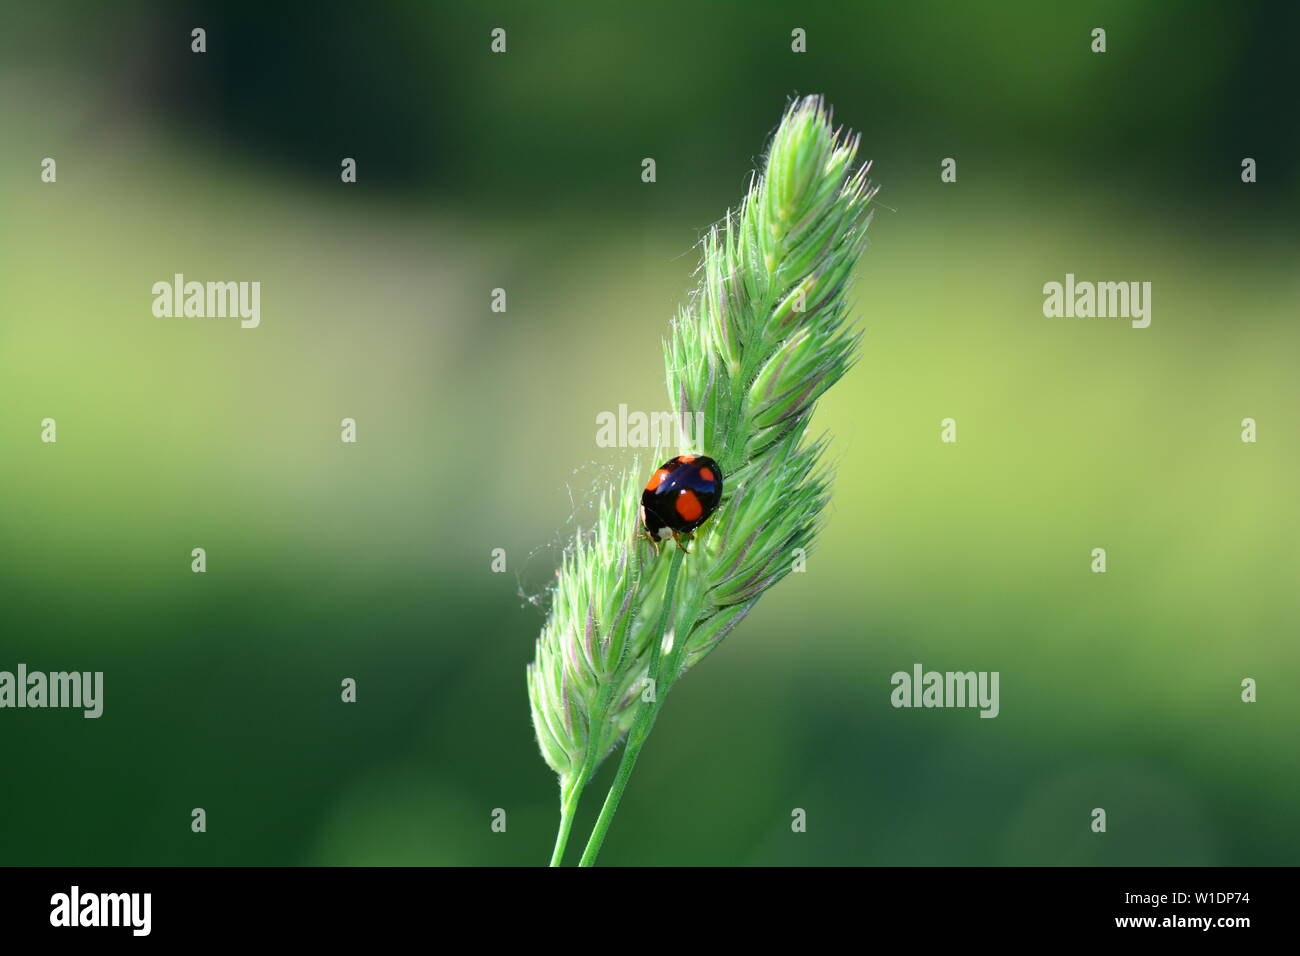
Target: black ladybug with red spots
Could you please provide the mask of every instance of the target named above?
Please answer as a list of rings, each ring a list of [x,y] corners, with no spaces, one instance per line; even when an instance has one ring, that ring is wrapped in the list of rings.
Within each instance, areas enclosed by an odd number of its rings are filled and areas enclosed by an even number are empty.
[[[640,518],[647,537],[658,547],[661,542],[671,537],[684,552],[681,536],[688,536],[708,519],[722,499],[723,479],[721,470],[713,459],[706,456],[682,455],[665,462],[650,478],[641,497]]]

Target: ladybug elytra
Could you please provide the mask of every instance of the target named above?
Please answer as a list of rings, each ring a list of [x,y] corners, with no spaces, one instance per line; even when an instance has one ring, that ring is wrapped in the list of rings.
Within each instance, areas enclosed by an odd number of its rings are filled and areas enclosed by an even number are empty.
[[[688,536],[708,519],[721,500],[723,475],[716,462],[707,456],[681,455],[667,461],[651,476],[641,496],[640,519],[647,537],[658,547],[661,542],[671,537],[684,552],[680,536]]]

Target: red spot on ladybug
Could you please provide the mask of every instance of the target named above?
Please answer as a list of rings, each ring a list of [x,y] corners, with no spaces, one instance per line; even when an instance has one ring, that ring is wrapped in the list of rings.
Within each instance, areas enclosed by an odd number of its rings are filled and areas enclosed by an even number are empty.
[[[646,486],[646,491],[653,491],[657,489],[663,480],[669,473],[666,469],[660,468],[652,475]]]
[[[715,475],[713,471],[706,467],[701,467],[699,473],[701,478],[710,482],[715,481]]]
[[[688,489],[684,489],[679,494],[675,502],[675,510],[684,521],[691,522],[699,518],[703,511],[703,507],[695,493]]]

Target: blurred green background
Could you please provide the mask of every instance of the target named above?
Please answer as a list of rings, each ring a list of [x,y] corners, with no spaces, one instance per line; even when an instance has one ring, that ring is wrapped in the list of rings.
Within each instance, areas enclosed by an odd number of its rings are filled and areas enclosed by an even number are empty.
[[[0,710],[0,864],[541,864],[554,838],[557,789],[533,742],[523,678],[562,543],[593,516],[595,490],[638,453],[595,446],[600,411],[664,408],[659,341],[691,282],[700,232],[737,201],[789,96],[820,91],[861,140],[883,191],[855,294],[866,336],[862,363],[826,398],[813,427],[833,433],[837,494],[820,550],[678,688],[640,762],[601,859],[608,864],[1293,864],[1298,859],[1297,544],[1300,145],[1292,4],[1094,3],[1073,12],[1038,3],[405,4],[55,4],[6,7],[0,64],[0,669],[103,670],[106,712]],[[891,708],[889,675],[919,662],[929,669],[1001,671],[1001,715]],[[263,283],[261,328],[221,319],[154,319],[150,286],[175,274]],[[1078,278],[1153,282],[1153,323],[1042,317],[1043,283]],[[1107,808],[1109,833],[1089,833],[1091,808]],[[1259,680],[1259,703],[1239,702],[1242,677]],[[338,182],[343,156],[357,158],[358,184]],[[1108,549],[1108,574],[1089,573],[1092,548]],[[339,442],[341,418],[358,420],[358,444]],[[58,420],[58,444],[38,441],[42,418]],[[208,53],[190,53],[192,27],[208,29]],[[508,53],[489,52],[491,28],[507,29]],[[340,703],[341,678],[358,680],[358,703]],[[1258,184],[1239,181],[1244,156],[1259,161]],[[1089,52],[1094,26],[1108,29],[1108,53]],[[943,418],[958,420],[958,444],[938,441]],[[508,289],[508,313],[489,311],[492,288]],[[208,573],[190,573],[192,548],[207,548]],[[1258,420],[1259,443],[1240,442],[1242,418]],[[207,809],[208,833],[190,832],[191,808]],[[58,160],[58,184],[39,181],[45,156]],[[958,160],[957,183],[939,182],[942,158]],[[792,28],[807,30],[807,54],[790,52]],[[495,547],[507,549],[508,573],[490,573]],[[807,833],[790,832],[794,807],[808,811]],[[657,159],[657,183],[640,182],[645,156]]]

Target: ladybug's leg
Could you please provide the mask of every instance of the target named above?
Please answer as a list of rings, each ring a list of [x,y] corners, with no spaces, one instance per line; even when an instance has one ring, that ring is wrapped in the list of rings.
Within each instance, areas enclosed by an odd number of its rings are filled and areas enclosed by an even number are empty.
[[[682,544],[682,540],[676,531],[672,532],[673,538],[678,547],[685,553],[689,553],[686,547]]]

